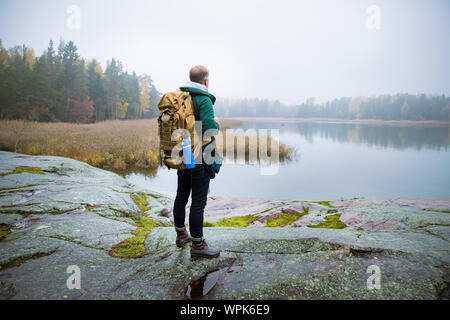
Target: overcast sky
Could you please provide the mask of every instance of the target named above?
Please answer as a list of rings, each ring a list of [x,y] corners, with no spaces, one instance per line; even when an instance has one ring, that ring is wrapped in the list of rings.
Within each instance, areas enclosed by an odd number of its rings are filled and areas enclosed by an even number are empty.
[[[5,47],[21,44],[34,48],[39,56],[45,49],[50,39],[57,41],[61,38],[74,41],[83,57],[99,59],[104,67],[113,56],[122,61],[126,70],[151,75],[158,89],[163,92],[175,89],[187,80],[189,68],[197,64],[207,65],[211,72],[211,92],[217,96],[240,97],[253,97],[277,99],[285,103],[299,103],[312,96],[322,100],[338,97],[404,92],[415,93],[450,94],[450,1],[446,0],[320,0],[300,1],[194,0],[186,1],[164,0],[69,0],[0,0],[0,37]],[[68,29],[67,7],[73,4],[79,6],[81,17],[80,29]],[[380,9],[381,29],[369,29],[366,22],[373,15],[366,12],[370,5],[376,5]]]

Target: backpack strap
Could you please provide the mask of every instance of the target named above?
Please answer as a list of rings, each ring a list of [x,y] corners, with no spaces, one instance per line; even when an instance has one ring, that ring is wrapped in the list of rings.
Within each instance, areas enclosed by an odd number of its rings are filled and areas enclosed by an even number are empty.
[[[191,95],[193,106],[195,119],[198,121],[200,121],[199,111],[200,111],[198,106],[197,105],[197,109],[195,103],[194,104],[194,100],[193,98],[199,95],[194,93],[189,92],[190,96]]]

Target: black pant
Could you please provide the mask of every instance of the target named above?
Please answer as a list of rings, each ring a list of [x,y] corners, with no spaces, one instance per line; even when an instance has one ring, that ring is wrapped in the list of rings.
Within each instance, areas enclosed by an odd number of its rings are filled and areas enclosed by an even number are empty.
[[[174,204],[173,212],[174,216],[175,228],[178,230],[185,230],[185,208],[192,189],[192,200],[189,218],[189,225],[191,236],[194,241],[199,241],[203,240],[203,216],[205,207],[207,203],[207,197],[210,181],[210,176],[206,169],[204,164],[196,164],[195,168],[190,170],[180,170],[177,172],[178,178],[178,182],[177,195]]]

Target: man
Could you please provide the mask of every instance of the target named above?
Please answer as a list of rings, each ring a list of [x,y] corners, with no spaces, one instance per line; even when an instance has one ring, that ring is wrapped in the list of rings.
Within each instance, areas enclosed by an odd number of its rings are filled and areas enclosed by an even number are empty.
[[[210,175],[207,171],[205,165],[203,164],[196,164],[194,169],[188,170],[178,170],[178,188],[173,211],[175,223],[175,228],[177,233],[176,246],[182,247],[192,240],[191,251],[191,257],[214,258],[220,256],[220,251],[210,248],[204,239],[203,232],[204,209],[207,203],[207,197],[210,181]],[[220,126],[216,121],[213,108],[216,98],[208,92],[209,82],[209,72],[204,66],[195,66],[190,71],[190,80],[185,86],[180,88],[180,91],[189,92],[192,98],[194,110],[195,119],[202,122],[202,134],[209,130],[219,130]],[[185,226],[185,208],[191,192],[192,190],[192,199],[189,218],[190,237]]]

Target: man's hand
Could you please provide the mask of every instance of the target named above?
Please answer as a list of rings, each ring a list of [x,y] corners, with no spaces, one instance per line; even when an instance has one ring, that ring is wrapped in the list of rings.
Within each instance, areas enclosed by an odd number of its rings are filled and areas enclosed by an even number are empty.
[[[216,117],[215,116],[214,120],[216,123],[220,125],[220,119]]]

